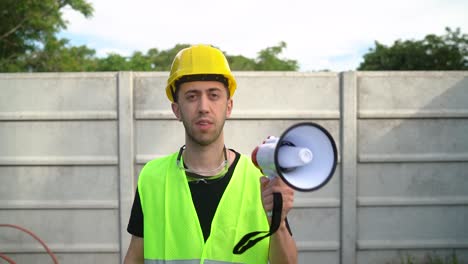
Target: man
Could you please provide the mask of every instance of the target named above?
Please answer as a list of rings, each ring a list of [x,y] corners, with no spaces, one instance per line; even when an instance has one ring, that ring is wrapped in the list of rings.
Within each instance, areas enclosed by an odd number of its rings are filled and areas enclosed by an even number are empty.
[[[196,45],[180,51],[174,59],[165,93],[171,102],[173,112],[185,129],[185,145],[176,153],[148,162],[140,173],[137,190],[128,229],[132,236],[128,251],[124,263],[268,263],[297,263],[297,249],[288,226],[286,216],[292,207],[294,191],[277,177],[272,180],[262,176],[259,170],[255,168],[250,159],[225,146],[223,130],[225,120],[230,117],[233,107],[233,97],[236,87],[236,82],[229,68],[228,62],[220,50],[206,45]],[[267,215],[273,208],[273,192],[281,192],[283,199],[283,207],[279,229],[270,237],[261,241],[242,254],[233,254],[233,248],[245,234],[254,231],[268,231],[270,219]]]

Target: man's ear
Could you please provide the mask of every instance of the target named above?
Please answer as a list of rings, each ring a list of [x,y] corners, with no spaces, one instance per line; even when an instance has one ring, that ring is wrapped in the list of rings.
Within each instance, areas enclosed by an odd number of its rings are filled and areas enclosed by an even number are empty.
[[[231,115],[233,107],[233,101],[231,97],[230,99],[228,99],[227,105],[226,118],[229,118]]]
[[[172,103],[171,106],[173,112],[176,117],[180,122],[181,120],[180,109],[178,104],[176,103]]]

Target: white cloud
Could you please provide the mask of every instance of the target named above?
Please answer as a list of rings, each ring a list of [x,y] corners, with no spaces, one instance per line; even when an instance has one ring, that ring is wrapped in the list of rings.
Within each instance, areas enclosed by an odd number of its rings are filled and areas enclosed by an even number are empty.
[[[363,51],[372,46],[375,40],[385,44],[390,44],[397,39],[420,39],[429,33],[443,34],[446,26],[454,28],[459,27],[466,32],[468,28],[468,20],[465,15],[468,11],[468,2],[461,0],[448,1],[442,0],[401,0],[387,1],[365,0],[347,1],[331,0],[325,1],[281,0],[240,0],[227,2],[212,0],[198,0],[161,1],[139,0],[130,1],[118,0],[92,0],[95,11],[92,19],[86,19],[75,12],[65,11],[65,18],[70,21],[67,31],[68,36],[90,40],[86,45],[97,50],[100,55],[106,50],[125,51],[129,53],[136,50],[144,51],[154,47],[162,50],[171,48],[178,43],[209,43],[219,47],[229,54],[239,54],[250,57],[255,57],[258,51],[284,40],[288,45],[283,57],[298,60],[303,71],[317,70],[325,68],[337,71],[357,67]]]

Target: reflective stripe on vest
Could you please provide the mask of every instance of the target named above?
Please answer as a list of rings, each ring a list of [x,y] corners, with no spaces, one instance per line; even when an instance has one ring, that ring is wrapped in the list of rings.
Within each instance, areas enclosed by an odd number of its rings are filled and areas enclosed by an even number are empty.
[[[192,201],[190,189],[186,179],[185,172],[179,169],[176,164],[177,152],[168,156],[151,161],[145,165],[139,176],[138,187],[144,218],[144,249],[145,263],[268,263],[269,239],[265,239],[241,255],[232,254],[235,244],[247,233],[258,230],[269,230],[269,225],[261,202],[260,181],[261,173],[246,156],[241,155],[228,185],[220,201],[212,222],[210,235],[205,243],[197,213]]]
[[[200,264],[200,260],[146,260],[145,259],[144,264]],[[205,259],[204,264],[227,264],[231,263],[232,264],[232,262],[228,262],[211,260],[206,260]],[[233,263],[236,264],[242,264],[240,263]]]

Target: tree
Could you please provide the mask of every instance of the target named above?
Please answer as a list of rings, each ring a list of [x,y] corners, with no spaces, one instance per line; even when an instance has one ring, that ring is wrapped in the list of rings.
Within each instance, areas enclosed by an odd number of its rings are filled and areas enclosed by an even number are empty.
[[[1,0],[0,5],[0,71],[14,71],[25,68],[28,61],[28,56],[33,56],[49,44],[53,44],[54,41],[62,41],[55,39],[55,34],[61,30],[66,28],[66,21],[63,20],[61,10],[67,6],[81,13],[86,17],[91,16],[93,10],[91,5],[84,0]],[[63,48],[66,43],[54,43]]]
[[[96,72],[97,71],[125,71],[130,70],[129,64],[127,58],[115,53],[109,53],[107,57],[100,59],[97,60]]]
[[[96,63],[94,58],[95,50],[87,48],[86,46],[68,47],[69,40],[65,39],[58,39],[54,37],[50,37],[45,40],[45,46],[41,49],[27,54],[27,56],[20,56],[17,61],[18,62],[29,71],[36,72],[61,72],[94,71],[96,67]]]
[[[133,53],[129,60],[129,68],[134,71],[149,71],[153,70],[153,66],[151,61],[148,55],[143,54],[143,53],[138,51]]]
[[[442,36],[437,36],[433,34],[428,35],[422,40],[405,40],[407,41],[398,40],[394,42],[393,46],[388,47],[376,41],[375,48],[371,48],[368,53],[364,55],[364,60],[357,69],[360,70],[468,70],[468,34],[462,34],[458,28],[454,31],[446,27],[446,34]]]
[[[256,69],[257,65],[254,59],[250,59],[241,55],[237,55],[233,56],[226,55],[228,61],[230,65],[231,70],[238,71],[252,71]]]
[[[96,71],[126,71],[124,70],[133,71],[169,71],[171,66],[172,61],[175,55],[182,49],[191,46],[188,44],[177,44],[171,49],[160,51],[155,48],[149,49],[146,54],[137,50],[129,57],[125,57],[114,53],[108,54],[108,57],[97,59]]]
[[[297,71],[299,68],[298,64],[296,60],[282,59],[278,57],[286,46],[286,42],[280,42],[277,46],[269,47],[258,52],[257,59],[252,59],[239,55],[232,56],[226,55],[228,61],[232,70],[247,71]]]
[[[258,54],[255,70],[264,71],[297,71],[299,67],[297,61],[285,59],[285,60],[278,58],[278,56],[283,50],[287,46],[285,42],[280,42],[278,46],[269,47],[265,49],[260,51]]]

